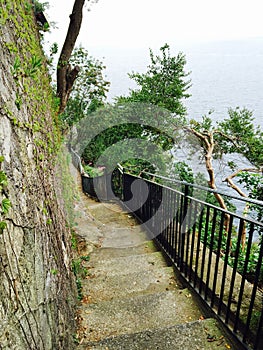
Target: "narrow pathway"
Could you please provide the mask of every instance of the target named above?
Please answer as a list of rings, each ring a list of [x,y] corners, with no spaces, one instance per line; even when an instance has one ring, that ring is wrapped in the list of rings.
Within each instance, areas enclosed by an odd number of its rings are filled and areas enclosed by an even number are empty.
[[[206,318],[188,289],[183,287],[174,274],[173,268],[168,266],[161,253],[155,247],[153,242],[148,240],[146,235],[132,217],[115,204],[101,203],[95,201],[82,194],[79,202],[76,208],[78,213],[76,231],[82,237],[83,245],[79,255],[90,255],[90,261],[84,263],[88,270],[88,276],[83,282],[83,299],[80,303],[78,311],[78,320],[79,324],[78,335],[79,342],[78,350],[98,349],[111,350],[131,350],[135,349],[146,350],[228,349],[236,349],[220,328],[214,319]]]

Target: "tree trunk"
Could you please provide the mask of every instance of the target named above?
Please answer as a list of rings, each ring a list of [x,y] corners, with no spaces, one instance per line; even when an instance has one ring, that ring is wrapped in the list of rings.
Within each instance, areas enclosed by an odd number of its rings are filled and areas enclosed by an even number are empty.
[[[212,165],[212,156],[214,148],[214,145],[213,138],[210,138],[210,142],[207,142],[207,152],[205,156],[205,160],[207,171],[209,175],[209,180],[208,184],[211,189],[215,190],[217,189],[215,181],[215,176],[214,169]],[[226,205],[223,197],[219,194],[215,192],[214,195],[219,204],[219,205],[222,209],[227,210],[227,206]],[[228,232],[229,227],[230,217],[228,214],[225,214],[224,223],[225,231]]]
[[[59,114],[63,112],[65,108],[71,91],[75,80],[77,77],[79,71],[79,67],[74,67],[72,70],[69,61],[76,42],[81,27],[82,19],[82,13],[85,0],[75,0],[72,12],[70,16],[70,22],[66,38],[59,58],[57,69],[57,95],[60,99]]]
[[[231,175],[227,177],[224,181],[225,182],[241,196],[246,198],[248,196],[233,182],[233,178],[234,178],[239,174],[243,172],[247,172],[260,173],[260,169],[251,168],[248,168],[244,169],[240,169]],[[246,241],[246,225],[244,225],[242,233],[242,237],[241,239],[242,245],[242,249],[244,252]],[[246,216],[248,212],[249,208],[249,203],[246,203],[246,205],[243,212],[244,216]]]
[[[201,133],[192,128],[185,128],[185,131],[186,130],[194,135],[200,140],[204,143],[202,147],[205,152],[205,163],[209,178],[208,184],[211,189],[215,190],[217,189],[215,179],[215,174],[214,169],[212,163],[213,154],[215,145],[214,143],[214,139],[213,132]],[[227,210],[227,206],[226,205],[223,197],[219,194],[215,192],[214,195],[219,205],[222,209]],[[227,214],[225,214],[225,218],[224,223],[225,231],[228,232],[229,226],[230,216]]]

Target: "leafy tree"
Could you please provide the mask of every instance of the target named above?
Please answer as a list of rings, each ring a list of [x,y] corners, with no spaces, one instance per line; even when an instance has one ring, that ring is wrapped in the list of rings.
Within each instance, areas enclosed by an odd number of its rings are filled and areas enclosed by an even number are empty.
[[[263,177],[262,173],[250,172],[243,170],[242,170],[238,173],[237,177],[237,181],[238,183],[243,185],[248,192],[248,194],[249,198],[258,200],[263,202]],[[263,205],[254,204],[249,206],[254,212],[258,221],[262,221],[263,217]]]
[[[168,44],[166,44],[160,48],[161,56],[154,56],[153,52],[150,48],[150,58],[151,62],[146,73],[132,73],[128,76],[135,81],[139,87],[139,89],[130,91],[130,95],[127,97],[121,97],[117,98],[117,102],[139,102],[150,103],[166,109],[182,117],[186,115],[186,109],[183,104],[182,100],[191,96],[187,92],[191,85],[190,80],[184,80],[190,74],[185,72],[186,59],[183,53],[180,53],[176,56],[171,56],[170,52],[170,48]]]
[[[184,72],[184,67],[186,62],[185,57],[181,52],[177,57],[171,57],[170,52],[169,45],[165,44],[160,50],[162,55],[154,57],[152,50],[150,50],[151,63],[148,67],[148,71],[143,74],[137,73],[133,73],[129,75],[137,83],[140,88],[136,90],[131,90],[129,97],[121,97],[116,100],[120,103],[129,101],[138,102],[149,102],[155,105],[164,107],[176,115],[183,117],[180,124],[173,123],[170,117],[168,123],[177,130],[180,137],[177,141],[182,142],[182,132],[188,135],[186,146],[187,148],[190,143],[193,148],[193,153],[199,152],[200,156],[204,159],[207,172],[209,178],[208,183],[209,187],[216,190],[217,186],[216,181],[216,176],[213,164],[213,159],[222,159],[225,154],[237,153],[241,154],[250,162],[254,165],[253,171],[260,172],[263,164],[263,133],[260,127],[254,128],[253,121],[252,112],[244,108],[229,109],[228,114],[229,116],[221,122],[214,125],[210,115],[204,116],[201,122],[194,120],[187,121],[184,117],[186,111],[182,103],[182,99],[191,96],[186,92],[190,85],[190,81],[184,81],[189,74]],[[213,194],[221,208],[227,209],[229,204],[224,197],[217,193]],[[189,171],[183,163],[179,163],[173,172],[189,176]],[[241,194],[241,189],[227,178],[226,182]]]
[[[111,161],[116,162],[117,156],[125,158],[122,154],[123,149],[125,149],[124,144],[132,149],[126,149],[126,161],[123,165],[127,167],[131,167],[139,173],[143,170],[151,171],[164,169],[165,158],[167,158],[165,152],[173,147],[174,143],[174,132],[175,128],[184,123],[186,110],[182,103],[182,99],[191,96],[185,92],[190,86],[190,81],[185,81],[185,77],[189,74],[184,72],[184,67],[186,63],[184,55],[180,53],[175,57],[171,56],[169,47],[166,43],[160,50],[162,55],[154,57],[152,50],[150,50],[151,63],[146,74],[133,73],[129,76],[134,79],[141,88],[140,90],[132,90],[129,97],[117,97],[115,106],[107,108],[102,112],[95,113],[96,122],[102,125],[102,132],[94,132],[93,128],[92,115],[88,123],[86,117],[83,122],[90,126],[88,131],[81,122],[82,136],[84,129],[86,134],[92,133],[96,135],[85,148],[83,155],[86,162],[96,163],[103,153],[107,153],[107,149],[115,144],[115,152],[109,153],[109,159],[104,158],[106,162]],[[135,150],[135,145],[130,142],[129,147],[127,142],[132,139],[144,140],[144,151]],[[150,143],[157,145],[162,149],[163,157],[156,157],[154,160],[154,152],[150,150]],[[151,167],[149,163],[149,152],[153,163]],[[132,159],[136,151],[141,155]],[[141,143],[140,147],[143,148]]]
[[[257,172],[261,171],[262,161],[262,147],[263,145],[262,132],[259,127],[255,129],[251,112],[245,108],[241,109],[239,108],[233,109],[229,108],[229,117],[214,125],[211,117],[205,116],[200,123],[192,119],[188,125],[183,126],[183,131],[189,136],[187,140],[194,148],[195,152],[199,151],[204,160],[209,179],[208,182],[209,187],[216,190],[217,189],[215,169],[214,170],[213,159],[222,159],[223,155],[227,154],[236,153],[241,154],[255,166],[251,171]],[[239,170],[233,175],[224,180],[242,196],[247,197],[243,192],[237,185],[233,183],[232,178],[243,171]],[[220,207],[227,210],[229,206],[224,197],[217,193],[213,193]],[[246,241],[246,232],[245,228],[242,237],[243,249]],[[228,215],[225,215],[225,227],[227,232],[229,220]],[[247,213],[248,206],[244,209]]]
[[[263,132],[259,126],[255,128],[252,112],[246,109],[241,109],[238,108],[234,109],[229,109],[229,117],[220,123],[219,124],[220,129],[222,132],[221,145],[224,152],[229,154],[232,153],[237,153],[241,154],[250,162],[251,166],[240,170],[235,163],[228,164],[234,172],[225,179],[229,186],[232,188],[242,196],[258,200],[262,200],[262,194],[263,178],[262,174],[263,166]],[[259,220],[262,220],[262,209],[258,206],[250,206],[257,211]],[[243,185],[248,194],[243,191],[234,181],[235,177],[238,183]],[[246,209],[248,211],[248,205]]]
[[[160,170],[164,168],[164,160],[166,151],[173,145],[173,128],[169,122],[171,115],[168,111],[152,105],[133,103],[125,103],[122,105],[107,105],[91,114],[86,114],[85,118],[81,119],[77,126],[78,131],[77,138],[73,140],[72,144],[73,148],[78,149],[87,164],[102,165],[113,168],[118,162],[127,161],[124,166],[131,167],[135,167],[134,161],[138,166],[138,171],[145,169],[152,171],[154,168]],[[149,162],[150,157],[153,165],[151,168]],[[164,153],[163,158],[159,154]],[[136,158],[137,160],[130,160]]]
[[[263,167],[263,130],[261,130],[260,126],[256,127],[254,125],[254,119],[251,111],[245,108],[241,109],[238,107],[235,109],[230,108],[228,112],[230,117],[217,124],[219,127],[222,134],[221,140],[221,148],[224,153],[239,153],[245,156],[254,167],[258,168]]]
[[[70,96],[65,109],[60,118],[68,125],[71,126],[86,115],[94,111],[98,108],[104,105],[104,100],[106,99],[106,95],[110,83],[104,79],[103,74],[105,67],[102,62],[90,56],[87,50],[82,47],[79,47],[74,50],[68,64],[79,67],[79,71],[78,78],[75,82]]]

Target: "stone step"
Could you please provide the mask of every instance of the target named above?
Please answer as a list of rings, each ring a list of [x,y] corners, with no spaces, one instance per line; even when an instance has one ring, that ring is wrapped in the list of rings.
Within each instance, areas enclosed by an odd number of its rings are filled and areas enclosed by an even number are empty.
[[[181,285],[175,278],[173,267],[166,267],[155,270],[147,270],[139,271],[127,274],[111,275],[96,277],[89,275],[86,280],[82,284],[83,289],[82,291],[84,296],[88,299],[90,303],[105,300],[109,300],[117,298],[124,298],[133,295],[146,294],[169,291],[169,290],[182,289]]]
[[[142,231],[140,227],[110,227],[108,224],[107,226],[103,226],[102,230],[103,236],[102,247],[109,248],[126,248],[133,247],[137,246],[142,243],[150,240],[150,237],[148,237],[147,233]]]
[[[141,295],[123,299],[115,299],[108,301],[104,301],[97,303],[89,304],[89,301],[80,308],[78,316],[82,326],[82,330],[79,338],[84,339],[85,342],[92,341],[99,341],[107,337],[144,331],[156,328],[174,326],[174,325],[197,320],[201,317],[202,313],[188,289],[178,291],[168,291],[160,293]]]
[[[105,275],[121,275],[140,271],[147,270],[151,271],[154,269],[162,268],[168,266],[161,252],[157,252],[152,253],[127,256],[97,261],[93,264],[92,260],[85,264],[88,269],[90,275],[98,276]]]
[[[78,346],[78,350],[207,350],[219,350],[234,349],[235,345],[231,344],[217,322],[213,319],[204,319],[206,320],[192,322],[169,327],[151,330],[130,334],[126,334],[114,337],[107,338],[99,342],[94,342],[83,344]]]
[[[101,260],[108,260],[108,259],[124,257],[132,255],[137,255],[150,253],[158,251],[153,242],[154,241],[148,241],[141,243],[141,242],[137,245],[130,247],[119,248],[119,247],[115,248],[109,247],[102,247],[99,249],[93,251],[91,255],[91,261],[94,263]]]
[[[125,227],[130,226],[136,226],[137,224],[133,217],[128,213],[122,210],[122,208],[117,204],[103,202],[92,202],[89,206],[88,208],[90,213],[95,219],[95,220],[100,221],[109,226],[112,224],[116,227],[125,226]]]

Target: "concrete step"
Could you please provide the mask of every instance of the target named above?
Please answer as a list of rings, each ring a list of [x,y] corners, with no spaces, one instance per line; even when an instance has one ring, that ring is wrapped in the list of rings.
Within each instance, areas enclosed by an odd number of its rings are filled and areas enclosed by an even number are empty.
[[[107,248],[126,248],[133,247],[137,246],[142,243],[150,240],[150,237],[148,237],[147,233],[142,231],[140,227],[112,227],[108,225],[102,227],[102,232],[104,237],[101,246]]]
[[[90,275],[98,276],[107,275],[121,275],[140,271],[149,270],[149,271],[168,266],[161,252],[154,252],[154,253],[134,255],[103,260],[100,260],[93,263],[92,260],[85,264],[88,269]]]
[[[101,247],[100,249],[94,250],[90,256],[91,258],[92,263],[94,263],[101,260],[108,260],[108,259],[124,257],[132,255],[137,255],[150,253],[158,251],[153,242],[154,241],[147,241],[142,243],[141,242],[137,245],[130,247],[126,247],[122,248],[118,247],[117,248],[109,247]]]
[[[173,267],[165,267],[157,270],[155,269],[139,271],[127,274],[113,275],[109,275],[97,277],[90,275],[87,278],[82,284],[83,288],[83,295],[88,299],[90,303],[97,302],[104,300],[108,300],[124,298],[131,296],[161,292],[178,289],[182,289],[182,287],[175,278]]]
[[[83,305],[79,311],[79,317],[82,327],[80,338],[86,341],[99,341],[107,337],[125,334],[129,334],[164,327],[174,326],[174,325],[198,320],[203,315],[188,289],[177,291],[168,291],[160,293],[143,295],[121,299],[114,299],[97,303]]]
[[[137,224],[133,217],[128,213],[122,210],[122,208],[117,204],[103,202],[97,202],[93,201],[89,206],[88,208],[90,213],[95,219],[96,220],[102,222],[108,226],[112,224],[116,227],[129,226],[137,226]]]
[[[218,324],[214,319],[204,319],[206,320],[192,322],[170,327],[156,329],[130,334],[126,334],[114,337],[107,338],[99,342],[92,342],[80,345],[77,349],[82,350],[160,350],[202,350],[206,349],[211,350],[233,349],[235,348],[229,341]]]

